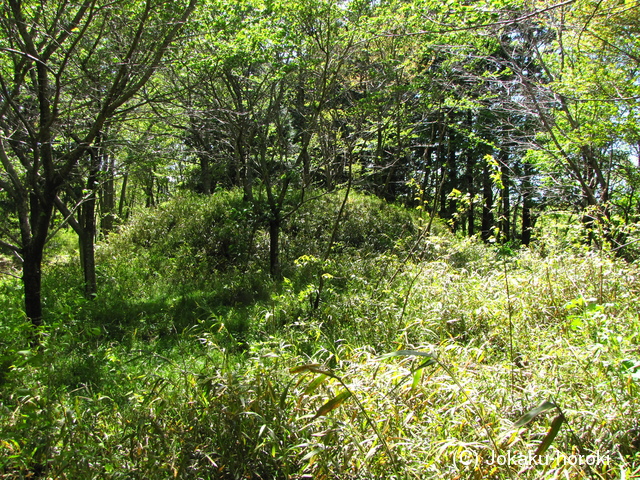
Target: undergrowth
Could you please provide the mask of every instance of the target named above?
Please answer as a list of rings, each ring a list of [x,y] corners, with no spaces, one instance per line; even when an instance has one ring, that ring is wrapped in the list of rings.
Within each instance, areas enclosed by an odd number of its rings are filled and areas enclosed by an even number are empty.
[[[328,260],[321,260],[328,241],[325,224],[336,215],[339,193],[302,206],[287,221],[283,231],[283,280],[268,277],[264,226],[235,191],[209,198],[197,197],[174,201],[138,219],[98,247],[101,292],[92,302],[82,297],[77,259],[52,250],[45,277],[47,323],[40,348],[28,348],[28,329],[22,319],[18,279],[6,275],[0,281],[0,342],[0,478],[116,479],[121,478],[250,479],[493,478],[497,479],[630,478],[640,475],[640,426],[636,417],[640,376],[640,288],[638,267],[605,253],[559,245],[542,231],[533,247],[506,253],[437,229],[437,235],[425,235],[419,217],[367,197],[354,195],[340,236]]]

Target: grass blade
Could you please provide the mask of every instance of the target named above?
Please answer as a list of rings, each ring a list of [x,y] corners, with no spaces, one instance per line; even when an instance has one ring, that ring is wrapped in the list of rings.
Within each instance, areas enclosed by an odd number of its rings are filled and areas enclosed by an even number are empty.
[[[313,418],[317,418],[317,417],[326,415],[328,413],[341,405],[347,399],[352,396],[351,391],[345,390],[338,395],[332,399],[328,401],[318,410]]]
[[[564,417],[561,413],[560,415],[556,416],[552,422],[551,426],[549,430],[542,441],[539,445],[534,454],[535,456],[542,455],[549,447],[557,435],[561,427],[564,422]]]
[[[399,356],[417,356],[427,357],[431,360],[426,362],[422,365],[422,368],[437,363],[437,361],[434,355],[429,353],[413,350],[401,350],[381,355],[377,359],[379,360]]]
[[[515,422],[514,426],[519,427],[525,425],[531,421],[540,414],[553,409],[557,408],[556,404],[550,401],[546,401],[537,407],[529,411],[521,417]]]
[[[339,377],[331,371],[323,368],[320,364],[306,364],[299,366],[290,368],[290,374],[296,374],[304,372],[309,372],[316,373],[330,377],[339,380]]]
[[[321,374],[318,376],[311,382],[309,384],[305,389],[303,393],[305,394],[303,395],[311,395],[318,387],[321,384],[328,378],[326,374]]]

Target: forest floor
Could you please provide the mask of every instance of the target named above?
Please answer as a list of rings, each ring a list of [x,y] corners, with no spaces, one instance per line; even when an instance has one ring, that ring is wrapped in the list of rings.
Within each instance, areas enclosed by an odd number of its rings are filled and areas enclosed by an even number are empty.
[[[46,322],[39,347],[29,348],[30,327],[24,322],[19,278],[0,275],[0,478],[105,479],[269,479],[582,478],[613,479],[640,478],[640,427],[638,413],[640,373],[640,271],[637,265],[578,243],[572,227],[541,219],[535,242],[527,248],[485,245],[473,238],[457,237],[437,222],[428,234],[421,216],[359,194],[352,194],[337,240],[325,256],[330,234],[327,223],[336,220],[341,194],[329,195],[296,210],[282,230],[282,278],[273,280],[268,273],[268,237],[258,217],[243,207],[239,193],[226,192],[208,199],[190,196],[137,215],[132,222],[97,245],[99,293],[93,301],[83,298],[74,235],[63,230],[49,247],[44,288]]]

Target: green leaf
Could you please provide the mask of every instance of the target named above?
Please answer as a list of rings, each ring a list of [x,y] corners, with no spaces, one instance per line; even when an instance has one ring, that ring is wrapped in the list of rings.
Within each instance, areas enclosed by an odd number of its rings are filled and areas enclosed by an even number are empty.
[[[424,369],[422,368],[418,368],[420,369],[416,369],[413,373],[413,379],[411,387],[413,391],[417,386],[421,380],[423,375]]]
[[[570,319],[570,328],[575,331],[583,327],[584,323],[581,317],[575,315],[571,315],[566,318]]]
[[[550,401],[546,401],[542,403],[542,404],[526,413],[521,418],[516,421],[514,425],[518,427],[525,425],[531,421],[540,414],[558,407],[556,405],[556,404]]]
[[[307,386],[307,387],[304,391],[304,395],[309,395],[313,393],[317,388],[317,387],[325,381],[328,377],[326,374],[322,374],[318,376]]]
[[[294,381],[294,379],[291,379],[287,384],[283,390],[283,391],[280,396],[279,402],[281,410],[282,409],[284,409],[286,404],[286,399],[290,388]]]
[[[399,356],[419,356],[426,357],[430,359],[429,361],[423,363],[420,367],[421,368],[437,363],[436,357],[432,354],[425,352],[418,351],[414,350],[400,350],[378,356],[377,360]]]
[[[399,350],[396,352],[388,353],[379,357],[378,360],[385,358],[403,356],[409,356],[416,355],[422,357],[427,357],[427,359],[415,368],[392,388],[386,396],[389,396],[399,388],[413,375],[413,381],[410,388],[414,389],[422,378],[422,372],[425,367],[428,367],[438,362],[435,356],[424,352],[420,352],[416,350]]]
[[[552,422],[551,426],[549,430],[542,441],[539,445],[534,454],[535,456],[542,455],[547,450],[557,435],[561,427],[564,422],[564,417],[561,413],[560,415],[556,416]]]
[[[585,300],[582,296],[572,300],[568,302],[563,307],[567,310],[571,310],[579,308],[583,308],[585,305]]]
[[[316,373],[330,377],[336,379],[340,381],[340,378],[336,374],[331,371],[324,368],[318,364],[306,364],[299,366],[290,368],[290,373],[295,374],[306,372],[311,372]]]
[[[640,361],[632,359],[626,359],[620,362],[620,369],[623,374],[627,374],[636,382],[640,381]]]
[[[332,399],[327,402],[318,410],[313,418],[317,418],[317,417],[326,415],[328,413],[338,407],[347,399],[352,395],[350,391],[344,390],[338,395]]]

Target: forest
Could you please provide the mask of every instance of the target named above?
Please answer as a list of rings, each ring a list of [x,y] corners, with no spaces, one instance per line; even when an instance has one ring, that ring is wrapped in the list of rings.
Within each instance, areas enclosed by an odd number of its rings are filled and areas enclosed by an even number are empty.
[[[640,2],[636,0],[7,0],[0,5],[0,479],[583,479],[640,479]]]

